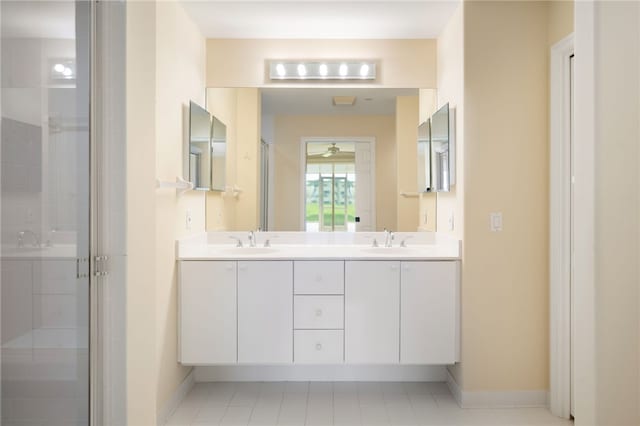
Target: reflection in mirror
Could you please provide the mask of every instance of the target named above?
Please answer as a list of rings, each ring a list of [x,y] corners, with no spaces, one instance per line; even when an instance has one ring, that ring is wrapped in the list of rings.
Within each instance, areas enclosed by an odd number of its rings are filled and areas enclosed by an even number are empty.
[[[448,103],[432,115],[431,142],[431,154],[432,182],[433,190],[437,192],[446,192],[450,191],[451,180],[450,179],[450,169],[449,110]]]
[[[211,190],[211,159],[210,155],[211,127],[211,116],[205,109],[193,102],[190,102],[190,117],[189,158],[189,179],[194,185],[194,189],[199,190]]]
[[[305,231],[356,231],[355,200],[356,183],[355,164],[356,159],[355,150],[355,143],[342,142],[338,143],[308,142],[306,146],[305,203]]]
[[[418,192],[431,192],[431,161],[430,157],[431,151],[431,123],[429,118],[428,120],[422,123],[418,128],[418,159],[417,164],[418,170]]]
[[[226,138],[226,125],[214,116],[212,118],[211,158],[212,176],[211,189],[217,191],[225,191],[226,175],[226,147],[227,143]]]

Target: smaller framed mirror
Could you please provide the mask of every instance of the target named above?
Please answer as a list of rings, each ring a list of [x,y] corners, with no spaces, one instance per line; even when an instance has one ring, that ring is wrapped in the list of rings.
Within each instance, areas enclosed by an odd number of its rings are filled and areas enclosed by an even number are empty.
[[[211,116],[205,109],[193,102],[190,102],[189,147],[189,179],[194,185],[194,190],[209,190],[212,188],[211,157],[211,151],[210,147],[211,141]]]
[[[452,184],[451,155],[450,125],[449,108],[448,102],[431,116],[431,185],[432,191],[439,192],[449,192]]]
[[[418,192],[432,192],[431,183],[431,123],[430,119],[428,119],[418,126],[418,138],[417,142],[418,146],[417,150],[418,154],[417,176],[418,178]]]
[[[226,125],[214,116],[212,117],[211,144],[211,161],[212,175],[211,190],[218,191],[224,191],[226,187],[226,149],[227,145],[226,130]]]

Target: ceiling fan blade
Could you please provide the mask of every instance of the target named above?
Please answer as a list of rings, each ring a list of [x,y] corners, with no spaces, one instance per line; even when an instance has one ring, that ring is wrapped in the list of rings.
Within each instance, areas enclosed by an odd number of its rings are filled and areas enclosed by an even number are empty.
[[[326,151],[328,152],[323,153],[321,156],[325,158],[327,158],[333,156],[335,152],[331,151]]]

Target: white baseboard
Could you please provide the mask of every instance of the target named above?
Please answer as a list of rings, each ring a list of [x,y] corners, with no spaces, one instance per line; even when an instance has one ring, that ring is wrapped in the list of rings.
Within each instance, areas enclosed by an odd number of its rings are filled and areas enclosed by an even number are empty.
[[[195,367],[195,382],[222,381],[408,381],[435,381],[442,382],[446,380],[447,371],[445,366],[346,366],[314,365],[304,366],[235,366]]]
[[[447,384],[452,394],[458,403],[463,408],[511,408],[534,407],[548,407],[548,391],[544,390],[538,391],[466,391],[462,390],[449,371],[447,371]]]
[[[160,426],[164,426],[167,422],[173,413],[178,407],[185,397],[193,387],[195,384],[195,376],[193,368],[180,385],[175,391],[163,409],[158,413],[157,424]]]

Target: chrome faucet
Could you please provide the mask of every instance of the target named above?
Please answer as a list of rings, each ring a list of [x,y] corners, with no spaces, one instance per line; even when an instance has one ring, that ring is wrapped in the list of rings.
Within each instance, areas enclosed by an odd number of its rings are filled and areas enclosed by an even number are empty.
[[[394,239],[394,233],[390,231],[385,229],[385,240],[384,247],[392,247],[392,243]]]
[[[30,230],[22,230],[17,233],[17,243],[19,248],[25,247],[24,246],[24,240],[26,235],[31,235],[33,239],[33,247],[40,247],[41,245],[40,239],[36,233]]]
[[[253,231],[249,231],[248,239],[249,241],[249,247],[256,247],[256,243],[255,232]]]
[[[241,239],[237,237],[233,236],[229,236],[230,239],[234,239],[237,243],[236,242],[236,247],[243,247],[243,244]]]
[[[411,236],[407,236],[401,241],[400,246],[401,247],[407,247],[406,242],[409,238],[410,239],[414,237],[410,235]]]

